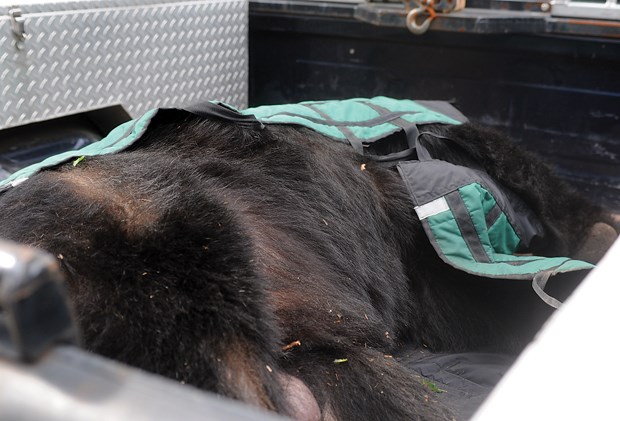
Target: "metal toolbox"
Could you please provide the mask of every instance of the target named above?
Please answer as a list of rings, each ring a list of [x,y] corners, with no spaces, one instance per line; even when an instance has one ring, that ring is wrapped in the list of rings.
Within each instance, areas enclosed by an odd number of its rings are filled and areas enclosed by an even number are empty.
[[[16,1],[10,3],[0,0],[0,129],[7,128],[121,104],[133,116],[153,107],[184,105],[208,99],[222,100],[238,107],[247,106],[248,76],[247,35],[247,0],[174,1],[170,0],[43,1]]]

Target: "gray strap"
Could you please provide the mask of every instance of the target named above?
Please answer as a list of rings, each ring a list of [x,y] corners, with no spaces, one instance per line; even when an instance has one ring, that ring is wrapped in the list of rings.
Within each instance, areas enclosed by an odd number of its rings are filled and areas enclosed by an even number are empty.
[[[378,162],[393,162],[395,166],[398,161],[405,161],[413,159],[412,157],[415,150],[415,148],[409,148],[401,151],[383,155],[367,155],[371,160]]]
[[[419,131],[416,124],[408,121],[400,117],[394,118],[389,117],[395,113],[386,108],[368,101],[365,101],[362,103],[371,108],[377,112],[382,117],[391,123],[401,128],[405,133],[407,140],[409,148],[415,148],[419,134]],[[411,112],[407,114],[414,114],[414,112]]]
[[[323,121],[318,120],[316,121],[322,124],[327,124],[335,127],[344,135],[351,145],[355,152],[361,155],[364,155],[364,147],[361,139],[356,136],[348,127],[337,121],[332,119],[329,115],[325,113],[317,107],[310,104],[302,104],[312,110],[321,116],[325,120]],[[316,120],[308,117],[302,117],[311,120]]]
[[[428,150],[423,144],[420,139],[418,134],[417,138],[416,139],[416,151],[418,158],[419,161],[430,161],[433,159]]]
[[[540,272],[535,275],[532,282],[532,286],[537,295],[547,304],[552,307],[556,309],[560,307],[562,303],[558,300],[554,298],[547,294],[544,290],[549,279],[553,273],[552,269]]]
[[[494,225],[502,214],[503,213],[500,207],[496,202],[495,204],[488,214],[485,215],[485,219],[487,228],[488,229]]]
[[[463,239],[466,243],[475,261],[482,263],[492,263],[482,244],[470,215],[466,207],[458,190],[445,195],[445,198],[455,218]]]
[[[445,136],[431,132],[419,132],[416,142],[418,150],[419,150],[418,155],[420,161],[430,161],[432,158],[426,147],[423,145],[421,137],[424,135],[431,136],[435,138],[444,140],[448,141],[452,141],[451,139]],[[476,167],[471,167],[474,168]]]
[[[320,110],[313,104],[298,104],[312,109],[321,115],[324,118],[318,118],[305,115],[297,114],[293,112],[284,112],[275,113],[266,118],[278,116],[288,116],[297,117],[319,124],[328,124],[335,127],[346,126],[369,127],[373,127],[381,124],[390,122],[401,117],[401,116],[414,114],[416,112],[409,111],[392,112],[386,115],[382,115],[365,121],[343,121],[335,120]]]

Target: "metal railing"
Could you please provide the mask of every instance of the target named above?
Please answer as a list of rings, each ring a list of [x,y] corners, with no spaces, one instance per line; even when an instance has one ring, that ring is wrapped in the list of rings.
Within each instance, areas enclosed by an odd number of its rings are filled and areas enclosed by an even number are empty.
[[[620,20],[620,3],[616,0],[610,0],[594,2],[595,1],[582,1],[561,0],[554,2],[552,9],[552,16],[559,17],[569,17],[593,19],[616,20]]]

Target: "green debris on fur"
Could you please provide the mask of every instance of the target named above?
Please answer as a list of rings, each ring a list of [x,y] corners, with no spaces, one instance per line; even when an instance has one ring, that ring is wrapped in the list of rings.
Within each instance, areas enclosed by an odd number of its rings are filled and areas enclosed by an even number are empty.
[[[435,384],[432,381],[425,379],[423,381],[422,379],[422,384],[427,387],[432,391],[436,393],[443,393],[447,391],[442,389],[441,389]]]
[[[336,359],[332,362],[335,364],[340,364],[348,362],[348,359],[346,358],[342,358],[340,359]]]
[[[73,161],[73,166],[75,167],[81,162],[85,159],[85,156],[81,156],[79,157]]]

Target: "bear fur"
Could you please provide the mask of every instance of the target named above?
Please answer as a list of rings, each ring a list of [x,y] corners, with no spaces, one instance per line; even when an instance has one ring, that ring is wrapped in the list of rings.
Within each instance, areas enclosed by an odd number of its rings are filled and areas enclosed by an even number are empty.
[[[435,352],[486,351],[518,352],[550,313],[526,282],[481,279],[459,272],[440,261],[425,235],[397,170],[354,153],[352,148],[304,128],[276,126],[253,130],[222,121],[189,116],[182,119],[161,118],[158,127],[129,149],[118,154],[89,158],[74,166],[69,163],[42,172],[0,196],[0,237],[45,249],[57,257],[66,277],[86,350],[207,390],[303,420],[372,420],[451,419],[451,415],[434,400],[419,375],[403,368],[392,355],[401,347],[425,347]],[[539,255],[576,255],[595,222],[611,223],[606,213],[574,193],[540,161],[495,132],[470,124],[452,126],[430,125],[423,129],[441,136],[423,135],[422,140],[433,155],[457,164],[477,163],[505,187],[518,194],[540,217],[551,239],[529,251]]]

